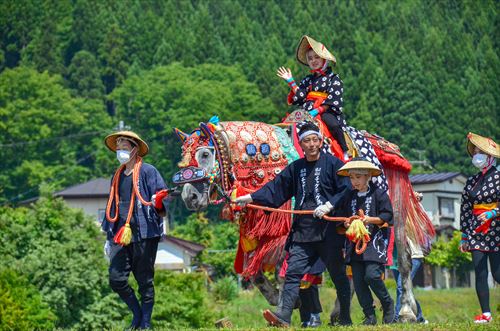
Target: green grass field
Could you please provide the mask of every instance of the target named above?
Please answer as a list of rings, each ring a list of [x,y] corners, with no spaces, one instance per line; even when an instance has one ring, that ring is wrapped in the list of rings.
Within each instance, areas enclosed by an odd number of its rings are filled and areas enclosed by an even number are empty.
[[[420,324],[404,324],[382,325],[368,327],[360,325],[363,318],[363,316],[355,295],[353,299],[352,309],[353,327],[338,327],[334,328],[327,325],[336,295],[333,288],[321,287],[320,294],[323,310],[321,317],[323,324],[318,330],[329,330],[333,329],[344,330],[454,330],[468,330],[472,328],[477,329],[500,330],[500,287],[490,290],[490,303],[493,313],[494,321],[486,325],[477,325],[471,322],[474,316],[480,313],[479,305],[474,288],[460,288],[448,290],[432,290],[428,291],[418,289],[414,292],[421,305],[425,317],[430,323],[426,325]],[[253,330],[266,329],[267,325],[261,314],[262,310],[270,308],[263,297],[256,290],[241,292],[238,298],[226,304],[217,304],[216,308],[221,318],[226,316],[232,322],[234,329]],[[300,321],[298,311],[293,314],[292,328],[299,329]],[[377,310],[377,317],[380,322],[382,315],[381,311]],[[391,293],[395,299],[395,290],[390,288]]]

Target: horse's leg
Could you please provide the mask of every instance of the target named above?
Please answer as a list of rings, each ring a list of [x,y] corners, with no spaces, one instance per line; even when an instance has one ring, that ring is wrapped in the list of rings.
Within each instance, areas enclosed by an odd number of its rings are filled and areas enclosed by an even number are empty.
[[[404,224],[398,221],[395,227],[395,244],[397,245],[398,257],[398,267],[402,284],[401,307],[399,314],[399,322],[416,322],[417,309],[415,300],[412,289],[412,282],[410,273],[412,267],[411,256],[404,242],[406,240],[404,232]]]
[[[340,304],[338,298],[336,298],[334,305],[334,306],[330,315],[330,323],[331,325],[335,325],[339,321],[340,311]],[[351,276],[348,276],[349,280],[351,297],[351,302],[353,297],[355,291],[354,288],[353,281]]]
[[[270,305],[274,306],[278,305],[280,294],[279,296],[279,291],[263,273],[260,270],[256,275],[251,278],[251,281],[259,290],[266,299]]]

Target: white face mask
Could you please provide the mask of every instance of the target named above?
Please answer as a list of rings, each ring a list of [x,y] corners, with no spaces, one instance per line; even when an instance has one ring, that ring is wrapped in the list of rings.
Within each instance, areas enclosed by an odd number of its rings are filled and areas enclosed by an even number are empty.
[[[479,154],[475,154],[472,159],[472,164],[476,167],[480,169],[482,169],[487,165],[488,157],[486,154],[482,154],[478,153]]]
[[[118,162],[119,160],[120,164],[124,164],[128,162],[130,159],[130,153],[132,152],[125,150],[118,150],[116,151]]]

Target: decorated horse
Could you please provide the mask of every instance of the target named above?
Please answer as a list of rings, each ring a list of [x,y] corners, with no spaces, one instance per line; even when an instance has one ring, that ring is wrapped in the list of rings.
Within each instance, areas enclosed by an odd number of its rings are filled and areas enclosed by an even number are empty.
[[[284,246],[291,227],[291,201],[287,202],[277,210],[269,211],[248,207],[244,209],[231,203],[231,199],[255,191],[274,178],[287,165],[303,155],[298,142],[297,133],[303,123],[315,120],[306,112],[298,110],[285,118],[283,122],[275,125],[249,121],[234,121],[222,122],[215,116],[188,134],[176,128],[175,132],[182,142],[182,159],[178,165],[180,169],[173,177],[174,184],[183,185],[181,197],[188,209],[198,211],[203,210],[211,204],[221,204],[221,217],[239,225],[240,236],[234,266],[236,272],[251,281],[261,292],[271,305],[278,305],[279,291],[263,273],[278,270],[284,257]],[[431,241],[435,234],[430,220],[420,205],[409,181],[410,163],[401,155],[398,146],[376,135],[347,126],[344,134],[348,143],[350,157],[362,156],[382,169],[384,173],[372,179],[377,186],[388,191],[393,205],[395,224],[389,247],[397,245],[398,259],[403,288],[400,321],[415,321],[416,311],[410,276],[411,260],[408,250],[407,237],[420,246],[424,252],[430,250]],[[321,121],[316,121],[325,136],[323,149],[342,159],[343,152]],[[390,250],[388,264],[392,264],[392,254]]]

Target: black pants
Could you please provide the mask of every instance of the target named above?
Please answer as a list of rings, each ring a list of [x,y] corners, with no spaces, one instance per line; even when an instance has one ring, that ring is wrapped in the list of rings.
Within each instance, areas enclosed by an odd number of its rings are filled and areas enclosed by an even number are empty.
[[[475,285],[477,294],[483,314],[485,312],[491,312],[489,302],[488,272],[488,267],[487,263],[489,258],[491,268],[491,272],[494,279],[497,283],[500,283],[500,252],[485,252],[476,250],[472,250],[472,261],[474,266],[475,272]]]
[[[370,316],[375,314],[374,305],[373,307],[374,302],[370,288],[375,293],[384,308],[388,307],[392,304],[392,300],[387,290],[384,282],[382,279],[382,275],[384,272],[384,265],[376,262],[362,261],[352,261],[351,262],[354,286],[357,297],[365,315],[366,316]]]
[[[130,272],[132,272],[138,284],[139,290],[141,297],[142,304],[154,302],[154,287],[153,283],[154,275],[154,268],[159,238],[153,238],[135,242],[125,246],[121,246],[113,243],[111,247],[109,273],[109,283],[111,288],[115,292],[124,300],[128,298],[134,293],[128,282]]]
[[[349,281],[346,275],[344,260],[341,246],[332,245],[333,241],[329,240],[318,242],[301,243],[292,242],[289,249],[288,268],[286,273],[282,296],[282,305],[277,312],[285,321],[290,322],[293,309],[299,294],[300,281],[305,274],[309,272],[311,268],[320,257],[325,264],[332,280],[335,284],[341,308],[340,322],[350,322],[350,292]]]
[[[343,132],[342,128],[342,124],[336,115],[328,111],[321,114],[321,118],[328,128],[330,133],[340,146],[345,153],[348,149]],[[342,116],[344,115],[339,115]]]
[[[301,321],[306,322],[310,320],[311,314],[317,314],[322,312],[322,307],[319,298],[319,291],[317,285],[312,285],[306,289],[300,289],[299,296],[301,301],[301,305],[299,309],[300,313]]]

